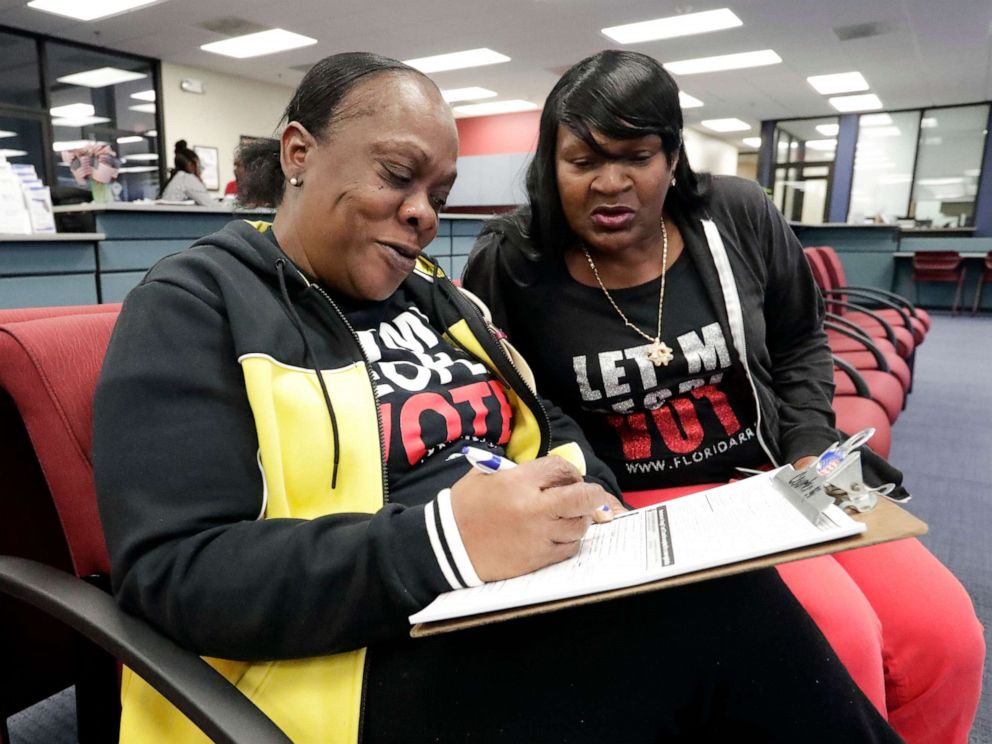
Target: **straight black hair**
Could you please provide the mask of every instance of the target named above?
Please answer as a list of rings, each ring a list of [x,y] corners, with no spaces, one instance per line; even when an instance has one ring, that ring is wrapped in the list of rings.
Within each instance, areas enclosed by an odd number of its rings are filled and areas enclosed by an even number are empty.
[[[602,152],[592,135],[593,130],[612,139],[634,139],[650,135],[659,135],[667,160],[679,156],[675,172],[676,186],[669,189],[664,206],[672,213],[695,212],[704,206],[706,180],[691,169],[686,155],[682,136],[683,120],[677,84],[657,61],[643,54],[616,50],[605,50],[578,62],[563,75],[547,98],[540,121],[538,145],[525,179],[530,205],[529,232],[545,255],[560,255],[576,240],[562,209],[556,171],[556,150],[559,126],[565,126],[595,150]]]
[[[341,102],[357,83],[372,75],[394,73],[413,74],[429,80],[423,73],[397,60],[371,53],[359,52],[348,52],[329,56],[315,64],[306,74],[296,90],[283,115],[280,123],[297,121],[321,142],[341,121],[363,112],[340,106]],[[242,146],[240,156],[244,169],[244,184],[239,184],[239,199],[244,203],[278,205],[282,198],[286,185],[280,162],[280,141],[276,139],[258,141]]]

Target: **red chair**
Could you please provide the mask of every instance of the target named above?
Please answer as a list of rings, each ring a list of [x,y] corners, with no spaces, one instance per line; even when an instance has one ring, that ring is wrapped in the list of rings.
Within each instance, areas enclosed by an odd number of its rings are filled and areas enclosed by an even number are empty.
[[[895,293],[873,287],[848,285],[842,262],[836,251],[830,246],[822,246],[814,249],[821,257],[830,281],[830,296],[845,301],[850,296],[865,303],[884,319],[894,325],[903,325],[908,316],[911,327],[918,344],[922,342],[930,327],[931,321],[927,312],[917,308],[905,298]]]
[[[884,338],[893,344],[900,356],[907,360],[911,360],[917,343],[916,338],[910,329],[911,323],[907,318],[904,324],[892,324],[873,309],[833,295],[830,276],[825,262],[817,248],[805,248],[804,252],[816,282],[827,303],[827,310],[855,324],[866,331],[873,338]]]
[[[977,313],[981,300],[984,284],[988,282],[992,282],[992,250],[986,256],[984,261],[985,265],[982,273],[979,278],[974,301],[972,306],[971,315],[973,316]]]
[[[118,675],[113,658],[124,662],[156,688],[215,741],[285,743],[290,741],[265,715],[202,659],[167,639],[142,620],[123,613],[109,593],[78,577],[101,576],[104,584],[110,567],[97,510],[90,454],[93,392],[117,313],[94,310],[88,314],[43,317],[0,325],[0,389],[13,403],[33,448],[19,467],[41,469],[49,502],[57,513],[70,561],[69,570],[17,555],[0,555],[0,593],[35,607],[76,630],[92,642],[85,659],[74,666],[79,712],[89,711],[88,725],[80,730],[80,741],[116,741],[119,715]],[[27,629],[8,625],[4,617],[4,634],[16,642]],[[29,521],[8,525],[32,536],[37,525]]]
[[[924,281],[929,282],[952,283],[956,285],[956,289],[952,306],[952,315],[957,314],[965,279],[965,271],[962,258],[958,252],[948,251],[922,251],[914,254],[912,261],[912,278],[918,301],[918,283]]]
[[[850,396],[867,397],[879,404],[885,412],[890,424],[895,423],[904,406],[905,393],[899,381],[891,374],[880,370],[868,369],[857,369],[842,358],[834,357],[835,396]]]

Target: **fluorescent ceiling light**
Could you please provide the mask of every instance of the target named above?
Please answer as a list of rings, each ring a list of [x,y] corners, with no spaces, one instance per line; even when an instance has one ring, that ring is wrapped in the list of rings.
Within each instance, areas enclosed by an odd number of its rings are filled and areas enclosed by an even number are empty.
[[[841,112],[851,112],[875,109],[879,109],[884,106],[876,94],[863,94],[859,95],[832,97],[828,99],[829,103]]]
[[[312,45],[317,43],[316,39],[298,34],[279,28],[230,38],[200,46],[202,50],[239,59],[261,56]]]
[[[835,137],[839,132],[839,124],[823,124],[815,127],[818,132],[828,137]]]
[[[920,128],[923,129],[930,128],[934,128],[938,126],[938,120],[934,117],[922,117],[920,124]]]
[[[49,112],[53,117],[78,118],[92,116],[95,114],[95,109],[92,105],[83,103],[77,103],[60,106],[52,107]]]
[[[131,136],[125,136],[116,138],[116,142],[120,144],[141,143],[145,141],[144,137],[137,135],[133,135]]]
[[[8,149],[0,148],[0,155],[8,158],[25,156],[29,153],[26,151],[14,149]]]
[[[57,152],[80,149],[87,147],[95,143],[91,140],[75,140],[71,141],[56,141],[52,143],[52,147],[53,151]]]
[[[15,137],[17,136],[17,133],[10,131],[4,130],[0,130],[0,139],[4,138]]]
[[[760,137],[748,137],[742,139],[743,144],[750,148],[759,149],[762,141]]]
[[[151,4],[161,0],[88,0],[84,3],[77,0],[32,0],[26,4],[37,10],[73,18],[78,20],[87,21],[98,19],[127,12],[143,6]]]
[[[886,126],[891,125],[893,121],[890,115],[886,113],[882,113],[878,114],[867,114],[859,117],[859,127],[863,127]]]
[[[816,140],[807,140],[805,143],[806,148],[811,150],[826,151],[831,151],[836,149],[837,143],[837,139],[820,139]]]
[[[147,103],[145,104],[140,104],[134,105],[129,107],[129,110],[136,111],[136,112],[154,114],[156,111],[156,103]]]
[[[469,50],[413,59],[403,61],[408,65],[426,74],[443,71],[475,67],[508,62],[511,58],[487,48]]]
[[[154,153],[139,153],[137,154],[129,155],[122,159],[125,161],[145,161],[158,160],[158,155]]]
[[[159,170],[157,166],[135,166],[131,167],[122,167],[118,169],[118,173],[130,173],[151,172]]]
[[[807,82],[819,93],[825,95],[863,91],[868,90],[870,86],[860,72],[850,72],[822,75],[807,77]]]
[[[782,59],[772,49],[677,61],[664,64],[665,69],[676,75],[684,75],[753,67],[781,63]]]
[[[100,88],[120,83],[146,78],[147,74],[111,67],[102,67],[56,78],[59,82],[93,88]]]
[[[748,123],[736,118],[719,119],[703,120],[701,125],[713,131],[721,132],[744,131],[753,128]]]
[[[157,130],[153,129],[152,130],[148,130],[146,131],[144,136],[152,138],[157,138],[158,135]]]
[[[472,100],[476,100],[494,97],[498,95],[495,91],[479,87],[466,87],[464,88],[442,90],[442,95],[445,101],[449,103]]]
[[[88,126],[95,124],[106,123],[110,121],[108,117],[92,116],[84,116],[80,117],[74,117],[58,118],[52,119],[52,125],[58,127],[67,127],[78,128]]]
[[[741,26],[742,22],[728,7],[719,9],[673,16],[601,29],[602,34],[622,44],[627,44],[692,35]]]
[[[681,108],[685,109],[688,108],[702,107],[704,105],[702,101],[692,96],[681,91],[679,91],[679,101]]]
[[[507,100],[457,106],[453,108],[455,114],[466,117],[489,115],[536,110],[541,107],[529,101],[518,99]]]
[[[154,90],[149,89],[149,90],[140,91],[135,93],[132,93],[130,97],[134,99],[145,101],[149,101],[154,102],[156,99],[156,94]]]

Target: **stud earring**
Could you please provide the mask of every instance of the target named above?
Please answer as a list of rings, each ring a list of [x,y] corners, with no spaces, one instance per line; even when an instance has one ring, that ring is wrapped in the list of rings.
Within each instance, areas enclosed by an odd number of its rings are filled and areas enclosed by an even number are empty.
[[[302,184],[302,180],[295,176],[294,176],[289,179],[289,182],[291,186],[297,187],[301,185]]]
[[[674,176],[671,181],[671,187],[675,187],[676,185],[676,179]]]

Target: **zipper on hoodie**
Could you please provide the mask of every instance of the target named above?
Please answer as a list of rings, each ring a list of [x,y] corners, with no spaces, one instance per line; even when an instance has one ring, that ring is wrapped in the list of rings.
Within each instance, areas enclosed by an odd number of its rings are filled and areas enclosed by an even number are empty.
[[[507,364],[497,366],[496,372],[500,377],[502,382],[510,389],[521,392],[526,391],[532,399],[530,407],[537,420],[541,434],[538,456],[546,455],[550,448],[551,438],[551,428],[550,419],[545,408],[541,403],[536,391],[522,376],[511,358],[500,342],[499,332],[495,326],[485,318],[480,308],[474,303],[460,297],[454,301],[457,308],[460,302],[471,309],[470,313],[474,315],[483,325],[494,342],[493,346],[498,349],[498,353]],[[462,309],[465,320],[469,321],[468,314]],[[439,289],[435,285],[434,292]]]
[[[384,449],[384,427],[381,414],[379,397],[376,391],[376,385],[373,376],[370,362],[361,345],[358,335],[351,323],[329,295],[319,284],[313,283],[310,284],[330,306],[344,324],[353,338],[361,356],[371,388],[375,405],[379,442],[380,458],[384,503],[390,503],[387,463],[387,454]]]

